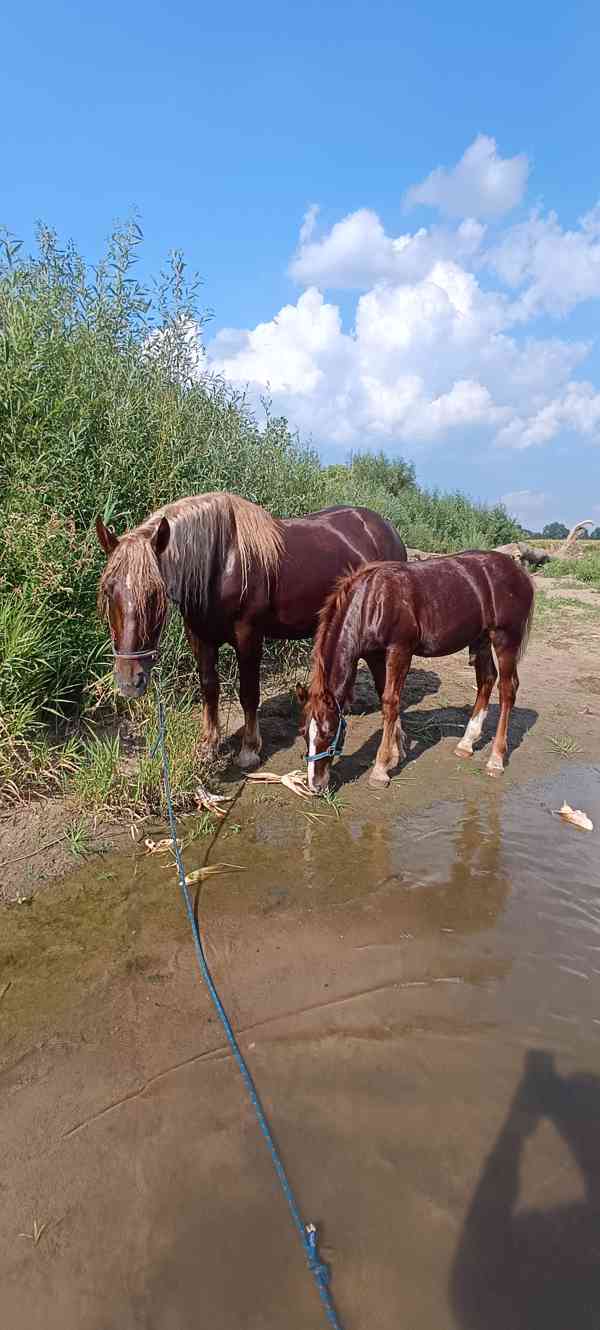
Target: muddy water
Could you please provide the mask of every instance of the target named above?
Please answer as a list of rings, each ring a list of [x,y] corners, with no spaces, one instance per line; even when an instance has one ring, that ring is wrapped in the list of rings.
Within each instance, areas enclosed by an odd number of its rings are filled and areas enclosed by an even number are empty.
[[[399,794],[358,798],[313,819],[289,797],[245,795],[214,845],[195,840],[185,853],[189,868],[223,860],[244,870],[210,879],[200,897],[209,956],[266,1102],[306,1216],[319,1221],[345,1330],[451,1330],[529,1330],[600,1325],[600,859],[597,833],[580,833],[552,815],[564,799],[586,810],[600,829],[600,769],[569,764],[550,781],[506,789],[475,779],[457,798],[408,813]],[[193,956],[171,872],[162,859],[127,856],[88,866],[64,884],[4,913],[0,944],[2,1048],[2,1187],[0,1199],[0,1281],[6,1320],[13,1330],[106,1330],[110,1327],[172,1330],[292,1330],[324,1324],[261,1144],[206,998],[193,975]],[[17,1234],[32,1231],[33,1217],[50,1225],[38,1245]]]

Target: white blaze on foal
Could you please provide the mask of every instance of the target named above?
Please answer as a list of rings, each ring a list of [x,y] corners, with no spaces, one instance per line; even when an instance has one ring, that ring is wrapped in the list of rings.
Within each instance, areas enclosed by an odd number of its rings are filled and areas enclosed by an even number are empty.
[[[315,756],[316,752],[316,745],[318,733],[318,729],[316,721],[313,716],[310,721],[308,732],[308,753],[309,759]],[[314,789],[314,768],[315,764],[309,760],[307,764],[308,768],[308,781],[310,789]]]

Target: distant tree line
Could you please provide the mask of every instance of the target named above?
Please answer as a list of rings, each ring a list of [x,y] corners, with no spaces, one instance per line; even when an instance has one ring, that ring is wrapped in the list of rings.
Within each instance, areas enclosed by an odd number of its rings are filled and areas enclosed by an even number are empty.
[[[523,534],[528,537],[542,539],[566,539],[569,534],[569,529],[565,524],[555,521],[545,525],[541,531],[535,531],[523,529]],[[600,540],[600,526],[597,526],[589,532],[585,528],[580,531],[577,538],[580,540],[590,539],[595,540]]]

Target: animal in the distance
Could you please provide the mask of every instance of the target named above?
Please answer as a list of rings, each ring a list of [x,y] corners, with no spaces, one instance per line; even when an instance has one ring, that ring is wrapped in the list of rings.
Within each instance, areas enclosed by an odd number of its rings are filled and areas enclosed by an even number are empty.
[[[312,672],[309,690],[298,687],[299,700],[303,703],[309,785],[315,794],[327,790],[332,760],[339,748],[344,726],[343,713],[351,697],[359,658],[367,659],[380,697],[384,732],[370,777],[371,784],[388,786],[390,771],[402,760],[407,752],[400,717],[401,695],[413,654],[425,657],[447,656],[468,646],[470,662],[476,670],[477,695],[472,715],[455,752],[462,757],[472,757],[474,742],[480,738],[491,694],[499,672],[500,715],[487,770],[491,776],[502,774],[507,748],[508,723],[519,685],[517,664],[526,647],[533,614],[534,594],[531,578],[508,555],[495,552],[469,552],[414,564],[390,562],[363,567],[340,582],[323,607],[314,646]]]
[[[95,530],[108,559],[100,582],[99,607],[109,620],[115,658],[114,677],[122,695],[137,699],[146,691],[170,602],[181,610],[187,637],[198,664],[204,703],[203,751],[212,757],[219,747],[219,647],[228,642],[237,655],[244,728],[239,763],[246,771],[258,766],[261,742],[258,720],[260,663],[264,637],[289,640],[312,637],[320,609],[339,577],[351,569],[374,560],[406,560],[406,547],[390,523],[367,508],[338,506],[299,518],[278,520],[257,505],[231,493],[219,492],[183,498],[163,507],[119,538],[98,516]]]

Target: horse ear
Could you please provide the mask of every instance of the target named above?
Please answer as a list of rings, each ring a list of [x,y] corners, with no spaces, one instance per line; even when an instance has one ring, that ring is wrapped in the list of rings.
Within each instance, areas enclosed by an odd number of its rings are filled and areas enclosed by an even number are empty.
[[[153,549],[157,557],[160,557],[168,545],[171,533],[168,519],[163,516],[156,530],[152,536],[150,542]]]
[[[96,531],[99,542],[108,558],[119,543],[116,533],[105,525],[100,515],[97,515],[95,525]]]
[[[303,685],[297,682],[295,690],[297,699],[301,707],[305,706],[308,700],[308,689]]]

